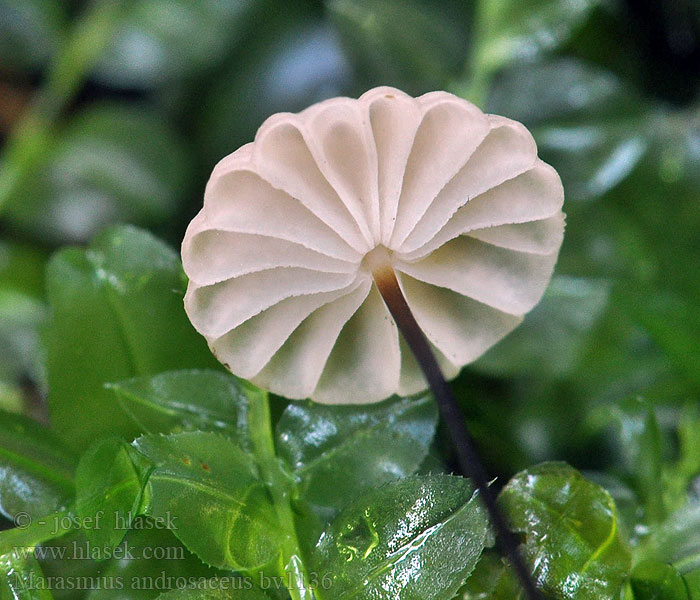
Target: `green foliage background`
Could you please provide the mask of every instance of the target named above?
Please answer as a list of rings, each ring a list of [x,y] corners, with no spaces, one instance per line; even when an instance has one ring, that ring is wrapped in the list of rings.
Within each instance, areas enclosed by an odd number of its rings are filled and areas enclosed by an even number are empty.
[[[394,85],[413,95],[444,88],[490,111],[522,121],[534,134],[542,158],[559,170],[566,192],[567,232],[555,276],[543,300],[520,328],[459,375],[453,386],[487,462],[532,564],[540,565],[541,584],[552,598],[700,599],[700,277],[700,7],[690,0],[646,23],[621,0],[461,0],[339,0],[286,2],[270,0],[0,0],[0,529],[0,598],[53,598],[48,590],[19,591],[15,583],[31,573],[176,573],[215,578],[227,574],[332,573],[334,595],[317,588],[317,598],[518,598],[514,581],[491,545],[490,535],[464,481],[437,474],[450,472],[451,454],[429,398],[397,399],[366,409],[329,409],[273,398],[266,425],[250,408],[259,393],[223,373],[184,316],[181,301],[185,283],[176,251],[186,224],[201,204],[202,189],[215,162],[252,138],[259,124],[273,111],[296,111],[328,96],[357,95],[376,84]],[[193,553],[181,561],[42,561],[13,557],[11,548],[48,541],[45,530],[11,528],[18,512],[36,519],[54,511],[87,517],[101,509],[151,521],[174,509],[189,523],[184,530],[129,530],[127,539],[140,546],[183,546]],[[419,584],[391,560],[397,548],[385,548],[409,506],[386,515],[380,508],[401,499],[442,498],[416,518],[421,525],[400,543],[408,547],[434,528],[456,527],[445,539],[427,536],[415,559],[426,574]],[[216,489],[200,497],[204,472],[172,460],[194,447],[217,478]],[[124,532],[72,530],[53,544],[84,536],[101,547],[121,544]],[[274,597],[284,593],[257,589],[230,593],[171,592],[166,598]],[[155,598],[160,590],[83,592],[85,598]],[[373,563],[347,561],[349,549],[393,564],[384,582]],[[225,498],[255,498],[256,514],[232,516]],[[220,517],[203,518],[200,503]],[[53,590],[57,599],[78,594]]]

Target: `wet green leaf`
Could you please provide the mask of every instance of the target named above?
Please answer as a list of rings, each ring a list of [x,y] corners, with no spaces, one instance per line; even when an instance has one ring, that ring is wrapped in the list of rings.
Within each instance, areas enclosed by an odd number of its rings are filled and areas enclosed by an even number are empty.
[[[251,570],[266,565],[279,556],[280,528],[265,485],[260,478],[252,457],[226,438],[217,434],[198,432],[187,432],[178,434],[144,436],[134,442],[134,447],[155,465],[148,479],[147,489],[148,503],[145,508],[147,514],[166,523],[176,536],[205,563],[219,568]]]
[[[0,600],[53,600],[53,596],[47,586],[47,582],[37,561],[31,554],[27,556],[10,555],[0,555]]]
[[[183,309],[184,282],[178,257],[170,248],[149,234],[132,227],[114,227],[99,235],[88,249],[69,248],[61,251],[50,261],[47,273],[48,293],[52,314],[45,339],[48,352],[49,407],[53,426],[74,447],[83,447],[100,435],[119,435],[132,439],[140,432],[119,406],[112,392],[103,387],[105,383],[175,369],[213,366],[215,362],[202,338],[192,329]]]
[[[452,597],[473,569],[489,537],[487,522],[467,480],[454,476],[413,477],[390,483],[359,498],[341,512],[320,538],[312,558],[312,569],[320,574],[330,574],[332,580],[327,589],[317,589],[317,597],[325,599],[361,599],[427,600]]]
[[[92,585],[87,591],[86,600],[151,600],[157,597],[163,592],[187,585],[192,581],[206,580],[216,575],[218,571],[205,566],[197,557],[189,552],[171,532],[166,529],[155,528],[156,523],[147,519],[136,523],[144,527],[155,527],[147,529],[134,529],[128,532],[120,548],[126,548],[124,556],[111,559],[101,563],[98,572],[93,574]],[[63,560],[59,572],[78,560],[83,545],[79,544],[70,548],[73,558]]]
[[[89,542],[99,547],[112,548],[121,542],[136,515],[140,514],[143,489],[150,467],[130,445],[114,437],[99,442],[91,447],[81,458],[76,474],[76,510],[83,526],[84,534]]]
[[[19,519],[22,526],[27,525],[31,517],[39,517],[64,507],[71,501],[74,491],[74,472],[76,465],[76,459],[50,431],[30,419],[0,411],[0,514],[10,520]]]
[[[247,423],[248,399],[246,392],[247,384],[228,374],[207,370],[183,370],[163,373],[154,376],[134,378],[107,385],[114,392],[120,404],[143,432],[150,433],[173,433],[192,430],[217,431],[231,437],[244,449],[248,449],[250,445]]]
[[[545,592],[559,599],[594,600],[619,599],[621,587],[630,570],[630,553],[620,532],[616,507],[610,495],[599,486],[587,480],[576,470],[563,463],[545,463],[515,475],[499,495],[499,502],[508,516],[513,529],[525,536],[524,554],[529,564],[534,566],[534,576]]]
[[[437,409],[431,395],[423,395],[393,400],[370,406],[327,406],[311,403],[292,403],[285,410],[277,426],[276,435],[279,455],[285,460],[299,480],[300,495],[327,516],[339,510],[358,494],[394,479],[410,475],[416,471],[426,456],[434,435],[437,422]]]

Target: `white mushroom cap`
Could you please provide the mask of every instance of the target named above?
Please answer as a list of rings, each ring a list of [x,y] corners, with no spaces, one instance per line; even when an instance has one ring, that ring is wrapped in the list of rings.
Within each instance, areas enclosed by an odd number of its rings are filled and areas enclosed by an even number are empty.
[[[415,99],[392,87],[373,88],[358,99],[336,98],[320,102],[298,114],[284,113],[271,116],[260,128],[254,140],[217,163],[206,188],[204,206],[188,227],[182,246],[183,266],[190,281],[184,303],[188,316],[220,361],[233,373],[275,393],[294,399],[309,397],[321,403],[367,403],[424,390],[427,385],[381,297],[365,258],[374,248],[383,247],[414,316],[433,347],[446,376],[450,379],[513,329],[540,299],[551,277],[564,233],[563,189],[556,171],[538,158],[535,142],[524,126],[507,118],[485,114],[472,104],[446,92],[432,92]]]

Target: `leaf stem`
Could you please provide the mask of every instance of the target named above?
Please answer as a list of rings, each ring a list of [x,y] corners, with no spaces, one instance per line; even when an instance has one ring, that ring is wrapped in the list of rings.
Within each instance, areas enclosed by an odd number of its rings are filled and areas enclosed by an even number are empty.
[[[280,573],[284,576],[292,600],[313,600],[314,596],[308,584],[309,579],[305,571],[301,555],[289,493],[290,484],[276,455],[272,430],[268,393],[250,386],[247,393],[251,399],[248,418],[253,447],[262,477],[268,487],[280,525],[283,529],[284,542],[279,567]]]
[[[471,479],[479,491],[479,495],[494,527],[501,550],[511,563],[529,600],[543,600],[543,596],[536,586],[529,569],[520,553],[517,540],[508,527],[506,519],[498,505],[495,493],[490,489],[488,477],[480,459],[473,440],[467,428],[459,407],[442,373],[427,339],[415,319],[406,301],[391,264],[387,261],[373,264],[372,273],[376,284],[403,337],[411,349],[433,392],[443,420],[447,426],[462,472]]]

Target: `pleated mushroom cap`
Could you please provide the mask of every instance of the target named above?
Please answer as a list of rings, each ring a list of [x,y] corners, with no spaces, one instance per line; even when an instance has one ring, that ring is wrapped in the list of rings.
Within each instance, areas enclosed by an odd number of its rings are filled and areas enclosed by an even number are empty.
[[[231,372],[273,392],[293,399],[308,398],[323,403],[367,403],[423,390],[428,387],[375,286],[366,256],[383,246],[414,316],[432,345],[446,376],[450,379],[519,324],[540,299],[550,279],[564,235],[563,189],[556,171],[538,158],[533,136],[517,121],[484,113],[470,103],[446,92],[433,92],[414,99],[395,88],[373,88],[358,99],[336,98],[317,103],[298,114],[283,113],[270,116],[258,130],[255,140],[218,162],[207,185],[203,208],[188,227],[182,246],[183,264],[189,283],[184,305],[194,327],[206,338],[214,354]]]

